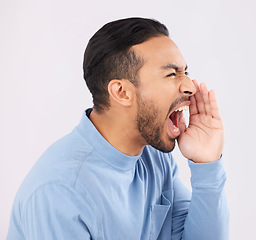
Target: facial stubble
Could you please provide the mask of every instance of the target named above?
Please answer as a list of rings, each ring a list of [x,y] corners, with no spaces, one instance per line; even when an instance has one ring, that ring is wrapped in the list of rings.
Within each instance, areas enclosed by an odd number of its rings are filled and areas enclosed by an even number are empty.
[[[164,122],[159,121],[159,116],[161,116],[160,112],[156,106],[154,105],[152,101],[143,99],[138,92],[137,97],[138,110],[137,113],[137,126],[138,130],[141,134],[147,144],[163,152],[171,152],[175,146],[175,142],[176,138],[167,137],[172,144],[172,146],[168,146],[165,142],[163,138],[164,132]],[[176,106],[184,101],[189,101],[191,97],[184,96],[178,99],[177,99],[172,103],[166,116],[166,121],[172,111]]]
[[[138,131],[140,132],[142,137],[143,137],[147,144],[163,152],[170,152],[174,149],[175,145],[175,139],[168,137],[170,142],[172,142],[172,146],[171,147],[166,144],[163,139],[163,135],[164,133],[163,129],[163,125],[164,124],[159,121],[160,112],[154,104],[149,100],[142,99],[139,95],[138,98],[137,104],[138,104],[137,116],[136,118]]]

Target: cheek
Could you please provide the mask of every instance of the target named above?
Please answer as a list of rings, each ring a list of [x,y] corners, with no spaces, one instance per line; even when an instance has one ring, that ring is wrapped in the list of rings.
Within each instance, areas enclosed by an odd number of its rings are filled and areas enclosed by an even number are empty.
[[[158,93],[158,94],[154,96],[155,98],[155,102],[156,102],[159,109],[166,114],[168,114],[167,113],[172,105],[178,97],[178,94],[175,93],[177,92],[164,90]]]
[[[170,104],[176,99],[179,93],[179,88],[177,84],[173,84],[175,83],[171,80],[165,80],[164,83],[158,86],[156,86],[153,88],[154,96],[157,100],[165,103]]]
[[[140,96],[145,99],[149,99],[160,107],[162,108],[166,107],[169,108],[173,101],[179,97],[179,86],[178,81],[168,78],[159,78],[155,77],[155,78],[148,79],[148,81],[146,82],[142,82],[142,83],[138,90],[139,90]]]

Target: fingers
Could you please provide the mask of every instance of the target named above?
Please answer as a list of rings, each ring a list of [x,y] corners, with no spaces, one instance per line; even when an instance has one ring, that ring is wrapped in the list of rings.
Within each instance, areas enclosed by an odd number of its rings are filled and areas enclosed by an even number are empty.
[[[209,96],[209,94],[206,84],[202,83],[200,86],[201,94],[204,102],[204,106],[205,112],[207,115],[212,115],[210,103]]]
[[[194,83],[197,90],[196,94],[195,95],[191,97],[190,101],[191,101],[190,109],[190,113],[191,115],[196,114],[204,114],[209,115],[216,118],[221,118],[220,115],[215,94],[214,90],[208,91],[207,87],[205,83],[201,83],[200,86],[200,88],[196,80],[193,80]]]
[[[196,101],[195,96],[191,96],[190,99],[190,104],[189,109],[190,115],[193,115],[198,114],[197,104]]]
[[[193,115],[198,114],[197,103],[194,95],[190,97],[190,104],[189,109],[190,115]],[[194,80],[191,81],[194,83],[194,84],[197,90],[196,84],[198,86],[197,82]]]
[[[194,81],[195,86],[197,90],[197,91],[194,96],[195,96],[196,102],[197,107],[199,115],[200,114],[204,114],[205,112],[204,100],[201,92],[197,81],[195,79]]]
[[[217,119],[221,119],[220,113],[218,107],[216,97],[214,90],[210,90],[209,94],[210,104],[212,116]]]

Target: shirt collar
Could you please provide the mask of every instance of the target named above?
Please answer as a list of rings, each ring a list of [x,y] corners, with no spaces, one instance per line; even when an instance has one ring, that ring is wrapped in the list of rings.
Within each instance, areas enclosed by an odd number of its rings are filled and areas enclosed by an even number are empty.
[[[115,148],[101,135],[87,116],[86,113],[89,115],[92,109],[87,109],[84,113],[80,122],[76,129],[78,132],[88,143],[108,164],[122,171],[127,171],[134,168],[137,161],[140,158],[141,154],[140,154],[136,156],[129,156],[119,151]]]

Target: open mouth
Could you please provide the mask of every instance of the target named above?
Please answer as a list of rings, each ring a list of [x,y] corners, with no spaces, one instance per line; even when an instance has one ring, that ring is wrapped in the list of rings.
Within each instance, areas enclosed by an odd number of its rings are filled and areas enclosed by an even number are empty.
[[[187,105],[181,104],[184,106],[177,106],[177,107],[169,116],[168,122],[169,128],[173,136],[174,135],[176,138],[180,133],[180,126],[181,120],[183,116],[183,110],[185,110],[185,111],[189,109],[189,106]]]

